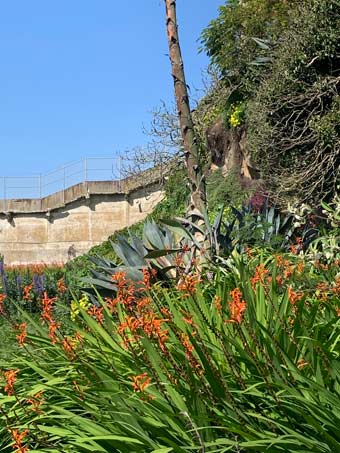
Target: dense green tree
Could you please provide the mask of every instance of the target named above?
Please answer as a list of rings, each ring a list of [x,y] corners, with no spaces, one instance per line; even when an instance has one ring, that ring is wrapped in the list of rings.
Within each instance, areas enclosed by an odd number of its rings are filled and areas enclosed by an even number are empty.
[[[265,63],[269,63],[271,50],[277,45],[284,30],[290,22],[290,11],[297,0],[230,0],[220,7],[219,16],[202,32],[202,43],[204,49],[210,57],[213,64],[217,66],[223,78],[229,82],[233,87],[234,96],[244,97],[251,95],[255,85],[258,84],[260,75],[266,67]]]
[[[263,80],[253,99],[248,104],[247,118],[248,132],[248,144],[253,156],[262,170],[262,174],[272,192],[281,201],[291,200],[316,204],[321,200],[333,195],[339,183],[340,145],[340,0],[307,0],[297,8],[292,24],[282,36],[280,45],[275,53],[275,59],[271,71]]]

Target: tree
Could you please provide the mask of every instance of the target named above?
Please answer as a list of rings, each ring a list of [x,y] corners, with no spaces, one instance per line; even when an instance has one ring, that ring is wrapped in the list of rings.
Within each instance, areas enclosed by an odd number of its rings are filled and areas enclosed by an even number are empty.
[[[189,98],[179,40],[176,12],[176,0],[165,0],[167,33],[169,50],[169,55],[171,63],[176,103],[180,126],[180,130],[183,141],[185,160],[190,187],[190,201],[187,214],[197,218],[206,207],[206,194],[204,177],[199,157],[199,150],[195,134],[193,122],[190,107]]]

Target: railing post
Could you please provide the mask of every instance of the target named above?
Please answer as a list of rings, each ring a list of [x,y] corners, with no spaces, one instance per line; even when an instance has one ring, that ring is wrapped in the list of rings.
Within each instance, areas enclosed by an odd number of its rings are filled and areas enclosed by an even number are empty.
[[[6,210],[7,204],[7,200],[6,185],[6,177],[4,177],[3,179],[3,183],[4,199],[4,210],[6,213],[7,208]]]
[[[63,170],[63,203],[65,206],[65,199],[66,183],[66,168],[64,165]]]
[[[122,157],[123,156],[119,155],[119,164],[118,162],[119,168],[119,192],[122,192]]]
[[[39,198],[42,199],[42,174],[39,174]]]
[[[88,166],[87,159],[85,156],[84,161],[84,182],[86,182],[88,177]]]

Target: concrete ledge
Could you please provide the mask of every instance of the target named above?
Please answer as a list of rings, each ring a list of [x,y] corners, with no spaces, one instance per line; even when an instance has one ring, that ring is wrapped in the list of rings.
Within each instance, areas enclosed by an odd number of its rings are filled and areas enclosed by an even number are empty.
[[[136,176],[126,178],[120,181],[92,181],[80,183],[42,198],[34,199],[0,199],[0,214],[5,215],[10,222],[15,214],[24,213],[46,213],[47,217],[51,211],[64,207],[71,203],[83,198],[90,198],[91,195],[111,195],[122,194],[127,197],[136,190],[154,185],[158,182],[160,182],[162,177],[161,172],[157,169],[152,169],[144,172]]]

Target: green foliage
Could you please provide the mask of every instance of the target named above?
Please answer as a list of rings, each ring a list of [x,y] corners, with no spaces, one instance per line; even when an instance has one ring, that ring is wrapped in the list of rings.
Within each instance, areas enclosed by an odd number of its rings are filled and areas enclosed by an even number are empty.
[[[197,275],[173,288],[163,289],[157,284],[144,292],[133,292],[130,283],[121,275],[118,298],[105,301],[98,295],[98,308],[89,315],[84,309],[68,335],[57,331],[58,341],[52,344],[46,327],[25,316],[32,330],[26,347],[0,364],[3,370],[18,370],[11,394],[8,387],[1,400],[0,435],[4,445],[13,445],[9,430],[29,430],[22,443],[33,451],[74,453],[83,451],[129,453],[170,453],[243,451],[300,452],[308,451],[319,453],[338,451],[340,446],[340,386],[339,375],[340,333],[337,265],[324,270],[291,256],[276,257],[259,253],[250,260],[235,254],[225,265],[215,269],[213,281],[199,284]]]
[[[222,173],[222,169],[215,170],[207,178],[207,196],[209,212],[216,216],[222,205],[239,207],[249,196],[249,192],[242,185],[239,177],[236,172],[230,171],[225,177]]]
[[[276,58],[270,75],[264,79],[253,100],[248,102],[247,122],[248,126],[248,143],[252,156],[260,168],[268,190],[284,205],[289,201],[307,202],[317,206],[321,200],[334,195],[339,174],[340,137],[339,82],[340,5],[338,0],[308,0],[298,7],[291,26],[286,31],[276,52]]]
[[[295,1],[273,0],[233,0],[224,3],[226,4],[220,7],[219,16],[202,32],[202,43],[213,64],[217,66],[221,72],[223,78],[227,79],[234,87],[233,94],[229,102],[234,102],[253,94],[254,87],[259,83],[260,76],[266,66],[253,64],[257,59],[268,57],[268,46],[263,44],[267,41],[272,45],[276,43],[289,21],[289,12]]]

